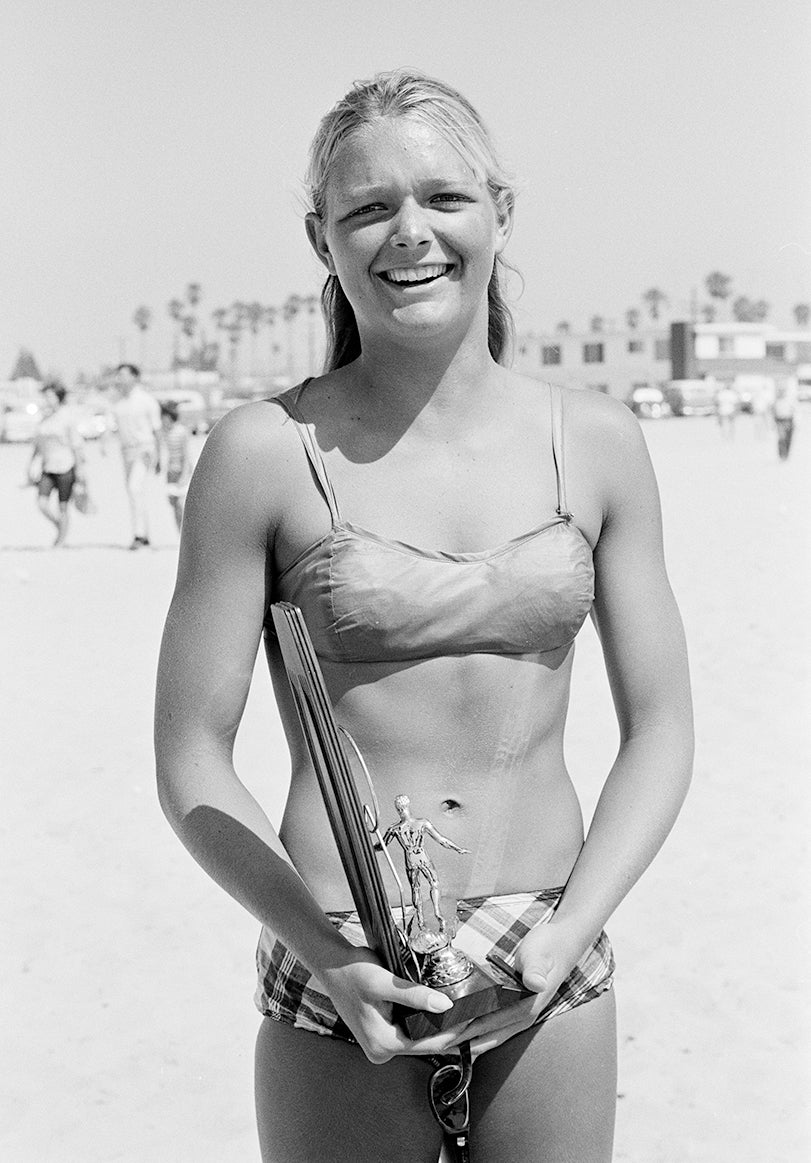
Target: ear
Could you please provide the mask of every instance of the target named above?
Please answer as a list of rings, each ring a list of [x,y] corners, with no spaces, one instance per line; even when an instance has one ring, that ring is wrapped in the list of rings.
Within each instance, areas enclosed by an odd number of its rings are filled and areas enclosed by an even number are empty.
[[[337,272],[326,239],[324,226],[319,216],[312,212],[308,212],[305,218],[305,229],[310,243],[320,260],[327,268],[330,274],[335,275]]]
[[[497,208],[497,223],[495,253],[500,255],[505,248],[508,242],[512,232],[514,220],[513,211],[513,205],[511,204],[502,209]]]

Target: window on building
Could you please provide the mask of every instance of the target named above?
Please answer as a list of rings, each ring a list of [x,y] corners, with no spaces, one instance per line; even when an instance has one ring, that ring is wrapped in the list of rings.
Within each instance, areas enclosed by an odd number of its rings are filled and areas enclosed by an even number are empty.
[[[586,343],[583,347],[583,359],[584,363],[600,363],[604,362],[604,347],[603,343]]]
[[[657,360],[666,360],[670,358],[670,341],[666,338],[655,339],[654,352],[654,358]]]
[[[628,341],[627,349],[629,353],[643,353],[645,349],[644,340],[634,339]]]
[[[541,357],[541,361],[543,365],[560,365],[562,361],[562,350],[560,345],[542,346]]]
[[[767,341],[765,348],[765,353],[767,358],[772,358],[778,360],[784,360],[786,355],[785,345],[778,343],[768,343]]]
[[[734,354],[734,336],[719,336],[718,345],[718,351],[719,355],[730,355]]]
[[[642,381],[638,382],[633,382],[631,386],[633,390],[637,390],[648,389],[650,385],[648,381]]]

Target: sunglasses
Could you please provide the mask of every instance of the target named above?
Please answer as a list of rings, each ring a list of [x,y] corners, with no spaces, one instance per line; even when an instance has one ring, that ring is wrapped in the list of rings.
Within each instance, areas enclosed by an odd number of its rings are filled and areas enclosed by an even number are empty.
[[[472,1062],[469,1043],[465,1042],[460,1045],[460,1059],[438,1065],[429,1079],[428,1092],[429,1103],[433,1114],[443,1131],[454,1141],[456,1149],[455,1157],[458,1163],[466,1163],[469,1159],[469,1141],[470,1107],[468,1092],[472,1076]]]

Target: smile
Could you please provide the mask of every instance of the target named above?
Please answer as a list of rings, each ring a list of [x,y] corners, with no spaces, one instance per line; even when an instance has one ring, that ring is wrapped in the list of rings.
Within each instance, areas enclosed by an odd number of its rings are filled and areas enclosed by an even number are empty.
[[[384,281],[397,284],[421,285],[432,281],[448,273],[452,268],[452,264],[427,264],[409,268],[396,268],[381,272],[380,276]]]

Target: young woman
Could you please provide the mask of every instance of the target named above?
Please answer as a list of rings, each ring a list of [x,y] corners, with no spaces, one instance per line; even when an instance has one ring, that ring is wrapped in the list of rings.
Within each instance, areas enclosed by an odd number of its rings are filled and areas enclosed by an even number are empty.
[[[478,115],[461,95],[438,81],[399,70],[357,86],[324,118],[311,149],[309,239],[328,272],[323,298],[330,343],[326,372],[273,401],[244,405],[215,426],[196,469],[185,513],[178,580],[166,626],[158,681],[156,733],[160,798],[173,827],[199,863],[262,923],[257,1000],[264,1015],[256,1052],[256,1102],[264,1160],[437,1160],[442,1136],[425,1099],[430,1056],[470,1044],[475,1063],[470,1094],[474,1159],[610,1160],[616,1098],[613,960],[602,926],[660,848],[686,795],[691,763],[691,711],[682,627],[664,569],[656,485],[638,424],[623,404],[591,392],[564,391],[518,376],[505,367],[509,322],[498,271],[512,223],[513,195]],[[291,703],[268,610],[276,600],[292,601],[304,612],[339,721],[353,734],[372,772],[381,806],[404,794],[451,844],[431,849],[442,890],[459,900],[458,946],[510,953],[532,996],[507,1009],[413,1042],[392,1021],[392,1004],[439,1011],[450,1004],[440,992],[393,977],[366,948],[347,914],[353,905]],[[587,838],[562,752],[575,634],[590,613],[599,629],[621,734]],[[232,749],[263,628],[278,702],[289,731],[293,780],[279,836],[233,770]]]
[[[65,404],[67,390],[60,382],[54,381],[43,385],[44,415],[34,441],[28,475],[33,472],[36,463],[41,464],[37,484],[39,512],[56,528],[55,547],[65,545],[69,522],[69,505],[76,482],[83,479],[84,463],[84,443],[77,427],[74,415]],[[50,496],[55,491],[57,495],[57,509],[53,510]]]

